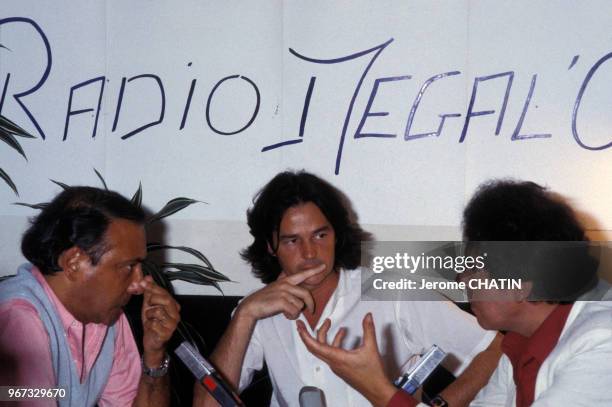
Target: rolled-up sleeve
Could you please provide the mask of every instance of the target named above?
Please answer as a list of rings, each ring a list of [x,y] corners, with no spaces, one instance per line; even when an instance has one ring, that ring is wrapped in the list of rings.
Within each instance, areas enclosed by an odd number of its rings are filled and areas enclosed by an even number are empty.
[[[242,392],[250,384],[255,373],[263,368],[264,356],[263,348],[260,341],[258,333],[259,331],[260,321],[256,325],[247,348],[243,362],[241,372],[239,383],[239,392]]]

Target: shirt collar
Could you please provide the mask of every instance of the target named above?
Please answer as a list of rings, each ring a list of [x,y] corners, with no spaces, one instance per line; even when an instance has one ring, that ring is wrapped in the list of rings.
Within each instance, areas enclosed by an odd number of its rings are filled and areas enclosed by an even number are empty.
[[[521,360],[525,361],[534,358],[542,363],[555,347],[561,334],[573,304],[561,304],[556,307],[545,320],[529,338],[515,332],[508,332],[505,336],[502,342],[502,350],[511,360],[513,365],[517,364]]]
[[[338,272],[339,274],[338,285],[334,291],[334,295],[339,298],[345,296],[349,294],[351,290],[351,280],[349,274],[352,271],[347,271],[341,268]]]

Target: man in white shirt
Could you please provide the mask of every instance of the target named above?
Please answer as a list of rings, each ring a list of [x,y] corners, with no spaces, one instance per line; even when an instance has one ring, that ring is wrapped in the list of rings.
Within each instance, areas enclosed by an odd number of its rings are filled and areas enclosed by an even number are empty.
[[[212,361],[228,380],[241,390],[248,385],[255,370],[261,369],[265,360],[273,385],[272,406],[298,406],[300,388],[307,386],[315,386],[323,389],[329,406],[354,406],[371,405],[366,399],[333,373],[330,368],[308,352],[298,335],[294,320],[301,320],[313,333],[330,319],[334,326],[347,327],[345,342],[349,348],[361,340],[361,319],[370,311],[381,328],[379,341],[387,374],[398,374],[402,365],[411,355],[420,353],[436,342],[452,353],[457,360],[455,372],[461,374],[455,385],[445,390],[445,396],[459,405],[472,398],[487,381],[499,358],[498,342],[493,340],[495,335],[482,330],[473,318],[448,302],[360,302],[360,271],[356,269],[360,262],[360,243],[370,237],[356,222],[347,200],[339,191],[326,182],[307,172],[285,172],[276,176],[260,191],[252,208],[248,213],[248,223],[255,242],[243,252],[243,257],[252,264],[255,275],[267,285],[244,299],[237,308],[226,332],[211,357]],[[194,405],[216,405],[213,399],[206,394],[200,385],[196,385]],[[472,358],[489,346],[491,350],[470,365]]]

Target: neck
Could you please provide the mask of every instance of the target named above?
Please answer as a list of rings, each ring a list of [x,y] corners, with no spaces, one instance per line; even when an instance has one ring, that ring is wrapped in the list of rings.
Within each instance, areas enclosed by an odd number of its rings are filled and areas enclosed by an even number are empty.
[[[525,302],[524,305],[523,310],[518,317],[511,328],[509,330],[516,332],[526,337],[531,337],[534,333],[555,309],[558,304],[551,304],[544,302]]]
[[[310,290],[310,292],[314,300],[315,308],[313,313],[311,313],[307,310],[304,311],[304,315],[311,328],[314,329],[318,322],[327,303],[338,286],[339,276],[339,271],[334,271],[327,276],[319,285]]]
[[[84,324],[87,323],[86,318],[79,312],[78,307],[74,306],[75,301],[69,286],[65,279],[63,272],[57,272],[44,275],[45,280],[56,296],[73,317]]]

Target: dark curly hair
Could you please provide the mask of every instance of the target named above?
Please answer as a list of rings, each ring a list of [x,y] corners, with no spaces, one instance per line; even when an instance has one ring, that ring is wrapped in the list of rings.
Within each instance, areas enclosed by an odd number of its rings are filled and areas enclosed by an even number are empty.
[[[295,172],[287,171],[278,174],[256,194],[253,203],[253,207],[247,211],[247,219],[251,234],[254,238],[253,243],[241,252],[242,258],[251,264],[254,275],[266,284],[275,281],[281,271],[281,267],[276,257],[268,253],[268,244],[273,247],[273,237],[278,231],[283,216],[286,210],[297,205],[310,202],[314,203],[321,211],[333,227],[336,238],[334,268],[354,269],[360,264],[361,256],[361,242],[371,239],[370,234],[361,229],[357,221],[356,216],[344,194],[330,184],[316,176],[304,171]]]
[[[144,224],[145,216],[143,210],[133,204],[126,198],[115,192],[91,187],[78,186],[67,188],[53,199],[42,211],[38,216],[31,220],[31,225],[22,238],[21,248],[23,255],[44,274],[50,274],[61,270],[58,261],[61,254],[66,250],[74,246],[78,247],[85,251],[90,257],[92,264],[96,265],[108,248],[105,246],[104,236],[108,226],[113,219],[125,219],[140,224]]]
[[[589,253],[588,239],[572,208],[558,195],[535,183],[512,180],[492,180],[481,185],[469,202],[464,211],[462,228],[464,240],[485,245],[489,242],[522,241],[526,244],[508,245],[488,244],[489,255],[492,251],[497,253],[496,257],[489,256],[491,264],[498,264],[489,271],[497,277],[521,277],[533,282],[533,296],[547,299],[551,302],[571,302],[595,285],[598,263]],[[538,244],[528,243],[533,241],[566,243],[546,243]]]

